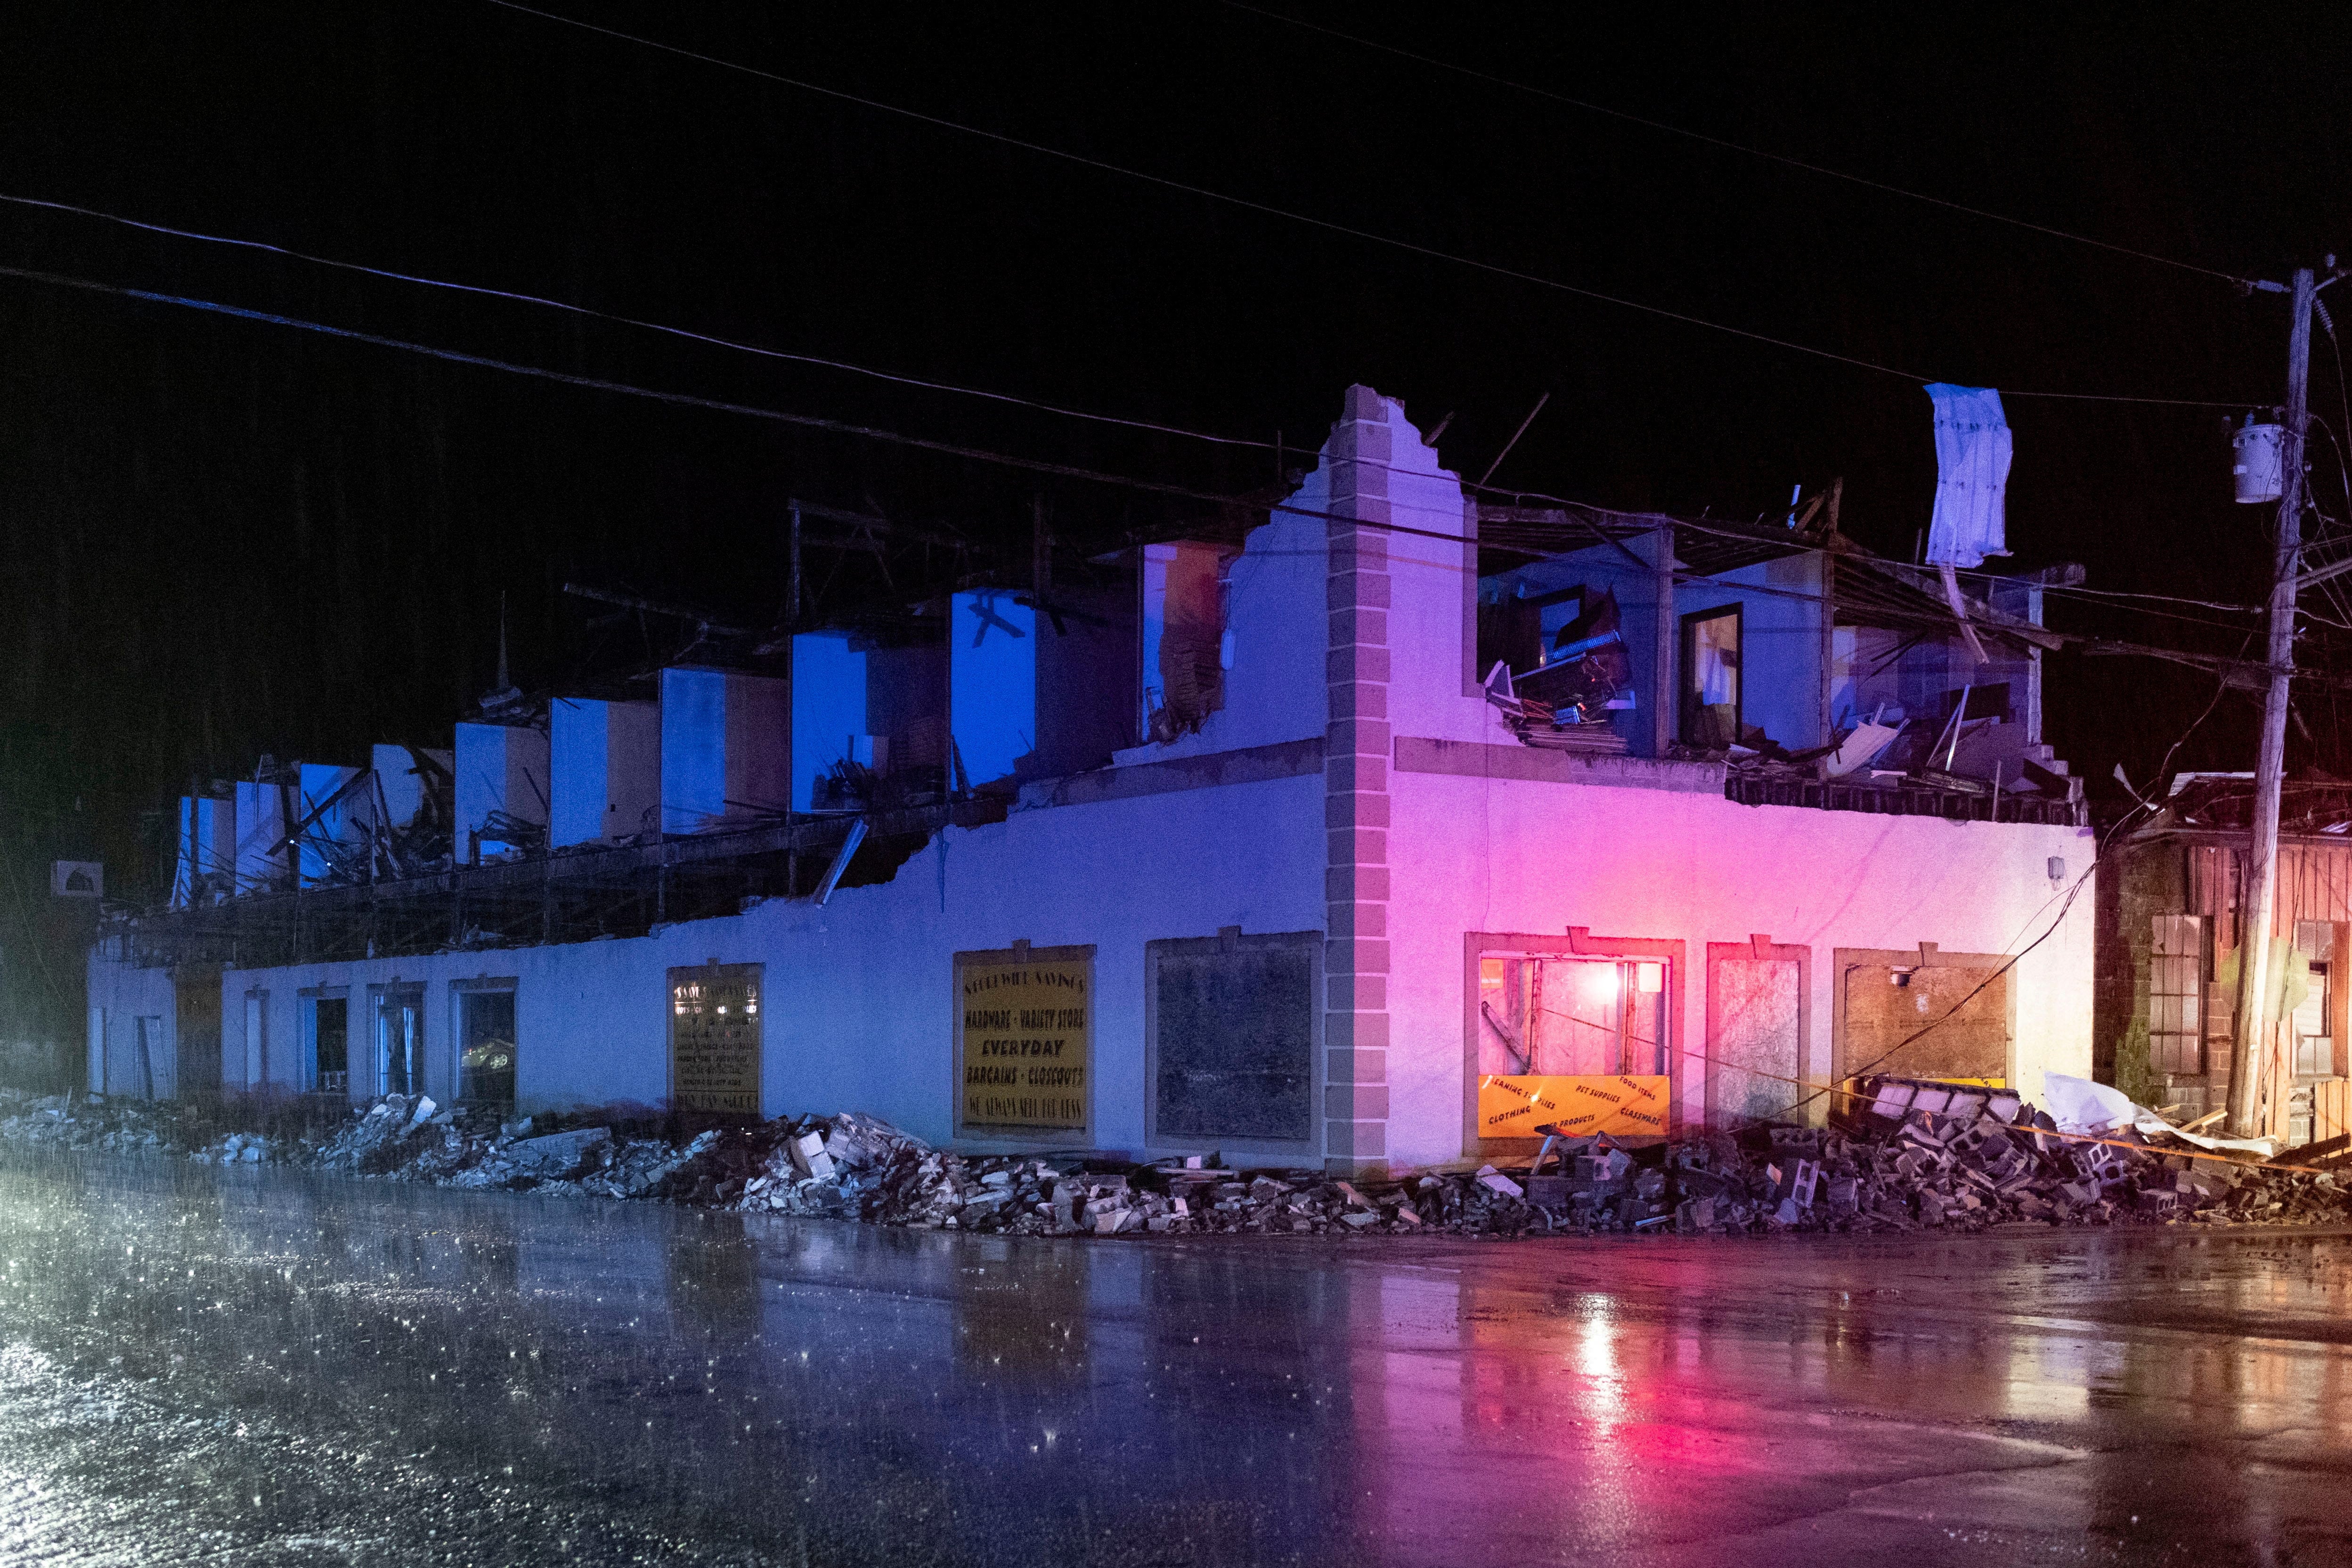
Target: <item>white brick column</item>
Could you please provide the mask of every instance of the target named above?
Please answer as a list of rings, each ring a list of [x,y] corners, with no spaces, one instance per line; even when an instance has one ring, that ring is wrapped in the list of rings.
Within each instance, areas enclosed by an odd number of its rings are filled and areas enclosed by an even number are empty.
[[[1327,783],[1327,1162],[1335,1172],[1367,1172],[1385,1167],[1387,1155],[1390,947],[1388,933],[1390,800],[1387,776],[1391,746],[1389,618],[1391,583],[1387,531],[1336,520],[1328,522]],[[1349,389],[1345,411],[1326,449],[1332,476],[1328,509],[1334,516],[1380,525],[1391,519],[1391,431],[1378,393],[1361,384]]]

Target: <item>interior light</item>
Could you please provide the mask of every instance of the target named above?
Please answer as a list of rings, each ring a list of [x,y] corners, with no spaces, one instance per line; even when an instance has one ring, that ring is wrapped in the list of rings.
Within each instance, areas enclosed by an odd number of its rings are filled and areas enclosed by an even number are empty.
[[[1619,984],[1618,966],[1614,964],[1595,964],[1588,966],[1587,985],[1596,999],[1604,1000],[1613,999],[1618,993]]]
[[[1663,991],[1663,974],[1664,967],[1662,963],[1643,963],[1635,965],[1637,991],[1645,994],[1657,994]]]

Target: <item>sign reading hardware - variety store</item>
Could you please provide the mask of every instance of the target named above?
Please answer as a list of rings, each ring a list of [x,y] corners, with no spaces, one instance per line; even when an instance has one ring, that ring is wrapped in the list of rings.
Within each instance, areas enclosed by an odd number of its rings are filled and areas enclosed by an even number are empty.
[[[957,954],[954,963],[958,1127],[1000,1127],[1085,1134],[1090,1124],[1093,947],[1014,948]]]

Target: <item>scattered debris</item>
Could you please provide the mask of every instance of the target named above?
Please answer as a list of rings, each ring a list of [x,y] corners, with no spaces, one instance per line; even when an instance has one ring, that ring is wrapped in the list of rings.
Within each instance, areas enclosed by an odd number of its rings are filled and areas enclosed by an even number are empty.
[[[2060,1133],[2057,1122],[2011,1092],[1881,1077],[1864,1082],[1862,1099],[1821,1127],[1771,1124],[1633,1148],[1602,1137],[1559,1139],[1533,1170],[1464,1165],[1379,1181],[1309,1172],[1231,1169],[1212,1154],[1139,1165],[1092,1155],[963,1155],[939,1149],[878,1118],[855,1113],[707,1128],[682,1141],[541,1115],[501,1124],[494,1112],[437,1109],[429,1099],[392,1095],[305,1133],[195,1134],[196,1113],[171,1103],[0,1092],[0,1140],[82,1149],[174,1152],[209,1165],[284,1164],[467,1188],[530,1189],[548,1196],[656,1199],[704,1207],[943,1229],[1030,1235],[1445,1233],[1496,1238],[1549,1234],[2041,1229],[2058,1225],[2339,1223],[2352,1218],[2352,1196],[2334,1172],[2283,1168],[2249,1151],[2206,1158],[2168,1124],[2145,1117],[2093,1138]],[[2313,1157],[2352,1170],[2352,1148]]]

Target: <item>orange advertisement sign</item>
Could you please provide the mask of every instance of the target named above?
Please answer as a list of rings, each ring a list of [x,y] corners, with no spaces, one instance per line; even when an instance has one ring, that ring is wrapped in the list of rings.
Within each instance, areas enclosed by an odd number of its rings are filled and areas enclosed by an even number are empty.
[[[1672,1082],[1667,1076],[1573,1076],[1482,1075],[1478,1081],[1476,1114],[1480,1137],[1538,1137],[1543,1128],[1571,1135],[1661,1136],[1666,1134]]]

